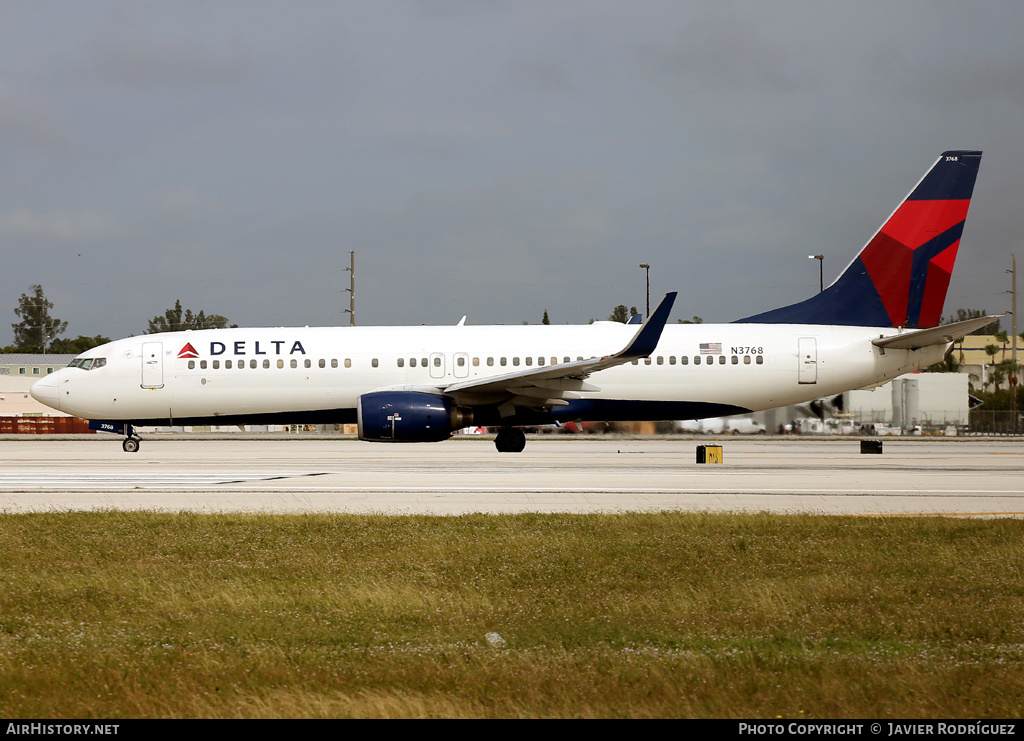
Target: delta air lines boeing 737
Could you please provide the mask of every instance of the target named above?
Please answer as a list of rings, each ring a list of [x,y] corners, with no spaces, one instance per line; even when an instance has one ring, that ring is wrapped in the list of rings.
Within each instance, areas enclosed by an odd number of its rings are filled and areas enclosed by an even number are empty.
[[[955,339],[994,320],[990,316],[938,327],[980,162],[980,151],[944,152],[834,283],[810,299],[728,324],[667,324],[676,293],[669,293],[641,326],[602,321],[583,326],[455,326],[221,329],[163,333],[122,339],[89,350],[31,387],[32,396],[49,407],[92,421],[94,427],[125,435],[123,450],[138,451],[137,426],[232,424],[358,423],[359,439],[378,442],[433,442],[447,439],[458,429],[475,424],[499,429],[495,442],[498,452],[520,452],[525,446],[524,426],[570,421],[697,419],[764,410],[870,387],[942,360]]]

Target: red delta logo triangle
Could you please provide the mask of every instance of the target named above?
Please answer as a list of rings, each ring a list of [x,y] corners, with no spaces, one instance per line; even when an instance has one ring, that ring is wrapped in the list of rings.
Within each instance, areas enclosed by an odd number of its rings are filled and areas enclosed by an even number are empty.
[[[199,354],[191,344],[192,343],[187,343],[179,352],[177,356],[179,358],[198,358]]]

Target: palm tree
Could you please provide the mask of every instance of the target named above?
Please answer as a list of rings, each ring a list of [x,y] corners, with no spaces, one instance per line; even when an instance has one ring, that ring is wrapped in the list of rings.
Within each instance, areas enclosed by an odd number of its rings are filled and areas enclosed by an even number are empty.
[[[1002,360],[1005,361],[1006,359],[1006,348],[1009,341],[1008,332],[1004,330],[1003,331],[997,332],[995,336],[996,336],[997,340],[1002,343]]]
[[[990,376],[996,393],[1000,392],[1000,386],[1003,381],[1006,380],[1007,374],[1003,364],[1001,364],[994,366]]]
[[[992,344],[990,344],[985,346],[984,350],[990,358],[990,363],[987,365],[994,365],[994,357],[999,351],[999,346]],[[992,382],[991,373],[985,382],[984,380],[983,386],[987,387]],[[983,366],[983,376],[986,376]]]

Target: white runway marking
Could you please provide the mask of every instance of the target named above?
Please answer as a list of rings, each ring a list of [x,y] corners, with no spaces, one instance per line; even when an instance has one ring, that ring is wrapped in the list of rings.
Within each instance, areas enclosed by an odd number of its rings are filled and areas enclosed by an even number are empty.
[[[324,475],[320,473],[234,473],[142,472],[103,472],[95,473],[89,472],[61,473],[57,472],[13,473],[0,472],[0,489],[12,486],[54,487],[84,489],[101,488],[129,489],[143,487],[193,487],[197,486],[238,484],[254,481],[267,481]]]

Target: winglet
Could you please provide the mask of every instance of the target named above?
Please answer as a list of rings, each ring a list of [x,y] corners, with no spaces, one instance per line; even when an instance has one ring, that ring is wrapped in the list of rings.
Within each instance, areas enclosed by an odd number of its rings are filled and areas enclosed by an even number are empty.
[[[627,347],[613,357],[620,360],[630,360],[647,356],[654,352],[667,321],[678,292],[668,292],[646,322],[642,326],[633,338]]]

